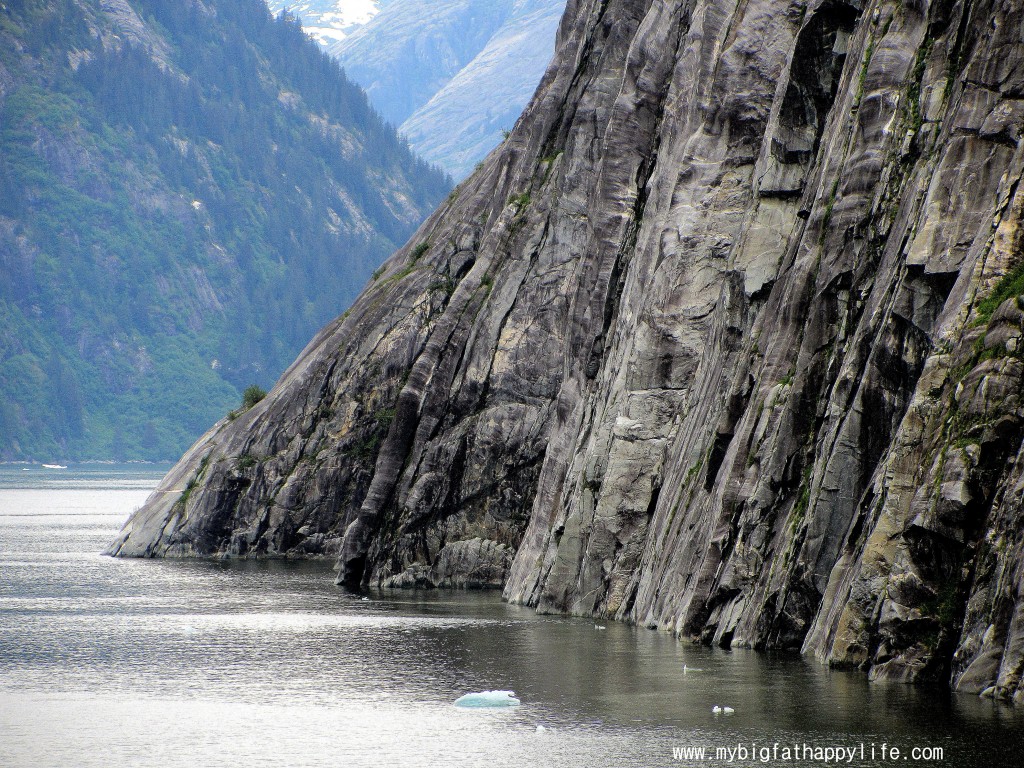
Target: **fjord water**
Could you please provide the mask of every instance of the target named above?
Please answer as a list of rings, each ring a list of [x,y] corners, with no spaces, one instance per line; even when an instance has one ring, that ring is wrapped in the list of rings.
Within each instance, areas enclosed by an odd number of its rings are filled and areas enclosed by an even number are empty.
[[[503,603],[492,593],[400,592],[351,595],[333,585],[330,563],[150,561],[112,559],[98,554],[159,479],[160,468],[102,466],[56,470],[0,466],[0,766],[193,766],[197,765],[338,766],[521,766],[824,765],[820,760],[714,759],[715,749],[790,744],[867,748],[846,765],[1010,766],[1024,754],[1024,718],[1010,707],[940,690],[869,684],[858,674],[830,671],[797,656],[703,649],[651,631],[575,618],[548,617]],[[513,689],[523,705],[499,710],[459,709],[451,703],[464,693],[492,689]],[[904,761],[914,747],[942,748],[942,759]],[[708,747],[707,759],[674,760],[674,748]],[[880,759],[882,743],[902,750],[898,761]],[[735,708],[733,715],[713,715],[716,703]]]

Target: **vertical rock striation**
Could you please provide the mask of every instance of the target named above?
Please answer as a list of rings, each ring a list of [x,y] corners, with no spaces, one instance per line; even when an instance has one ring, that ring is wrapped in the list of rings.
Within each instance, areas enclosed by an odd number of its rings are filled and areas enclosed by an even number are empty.
[[[946,680],[959,689],[1020,701],[1024,698],[1024,587],[1022,342],[1024,275],[1021,241],[1024,101],[1024,10],[1010,0],[650,2],[638,0],[575,0],[563,19],[555,60],[512,135],[392,260],[347,315],[320,333],[263,404],[214,430],[186,456],[111,549],[123,555],[337,554],[341,580],[350,584],[504,586],[506,599],[548,611],[614,617],[718,644],[800,649],[827,662],[860,666],[877,679]]]

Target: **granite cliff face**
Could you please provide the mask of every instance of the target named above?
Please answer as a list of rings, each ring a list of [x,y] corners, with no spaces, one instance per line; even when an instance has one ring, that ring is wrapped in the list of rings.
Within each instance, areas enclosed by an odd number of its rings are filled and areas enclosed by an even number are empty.
[[[723,645],[800,649],[832,664],[857,665],[878,679],[945,680],[960,690],[1024,701],[1023,361],[1022,258],[1024,71],[1024,8],[1010,0],[655,2],[639,0],[573,0],[562,22],[555,61],[511,136],[390,261],[347,314],[319,333],[265,401],[232,422],[219,423],[176,467],[110,550],[123,555],[337,556],[340,581],[354,585],[504,585],[505,598],[546,611],[612,617]]]

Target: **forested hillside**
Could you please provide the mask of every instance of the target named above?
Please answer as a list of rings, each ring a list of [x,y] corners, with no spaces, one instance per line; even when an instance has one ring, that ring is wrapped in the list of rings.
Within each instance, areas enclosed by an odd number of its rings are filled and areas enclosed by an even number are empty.
[[[345,309],[379,263],[400,244],[448,192],[448,178],[413,156],[404,142],[373,112],[364,95],[286,14],[274,19],[260,0],[3,0],[0,17],[0,459],[170,458],[178,454],[211,422],[239,404],[240,390],[253,382],[268,387],[321,325]]]

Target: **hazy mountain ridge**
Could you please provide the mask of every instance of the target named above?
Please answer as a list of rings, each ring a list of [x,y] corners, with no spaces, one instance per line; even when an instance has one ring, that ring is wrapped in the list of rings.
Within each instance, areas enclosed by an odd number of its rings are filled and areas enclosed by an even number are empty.
[[[348,304],[382,258],[401,243],[446,190],[445,179],[416,158],[370,108],[363,93],[291,23],[272,20],[261,2],[165,2],[161,0],[24,0],[0,8],[0,258],[5,274],[0,291],[0,458],[166,458],[177,454],[209,422],[237,405],[240,388],[255,381],[267,387],[316,329]]]
[[[530,98],[551,58],[556,28],[565,6],[565,0],[437,0],[428,3],[399,0],[380,2],[376,14],[363,13],[364,0],[324,0],[291,6],[278,0],[271,0],[270,5],[275,11],[286,7],[302,19],[307,29],[315,30],[327,51],[336,56],[352,79],[366,88],[375,107],[406,136],[417,153],[444,168],[457,179],[464,178],[489,151],[498,145]],[[341,13],[343,31],[334,40],[322,30],[331,13]],[[348,25],[348,18],[370,18],[361,25]]]
[[[457,179],[464,178],[499,142],[515,123],[540,81],[550,61],[555,31],[564,9],[563,0],[517,0],[505,22],[489,40],[482,50],[423,105],[419,107],[401,123],[400,131],[420,155],[446,168]]]

